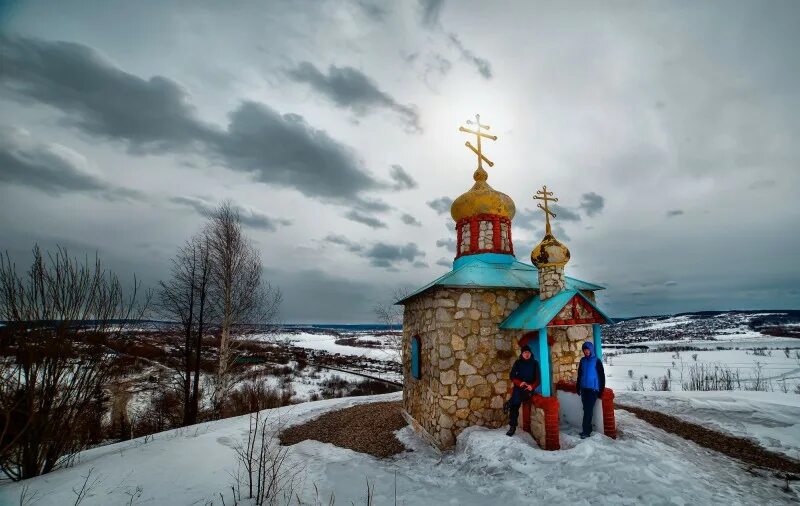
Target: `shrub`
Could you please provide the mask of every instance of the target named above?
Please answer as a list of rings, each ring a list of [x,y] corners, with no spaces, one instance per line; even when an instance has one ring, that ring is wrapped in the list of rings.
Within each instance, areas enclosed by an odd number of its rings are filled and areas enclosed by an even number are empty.
[[[256,381],[243,384],[239,389],[233,391],[229,396],[225,408],[225,416],[236,416],[256,412],[265,409],[269,409],[279,407],[290,404],[291,395],[287,398],[285,393],[269,386],[263,382]]]

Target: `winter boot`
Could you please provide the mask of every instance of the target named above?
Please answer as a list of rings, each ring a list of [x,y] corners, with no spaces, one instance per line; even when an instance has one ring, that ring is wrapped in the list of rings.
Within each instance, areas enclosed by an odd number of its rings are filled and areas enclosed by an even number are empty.
[[[514,435],[516,430],[516,426],[510,426],[510,427],[506,434],[508,436],[512,436]]]

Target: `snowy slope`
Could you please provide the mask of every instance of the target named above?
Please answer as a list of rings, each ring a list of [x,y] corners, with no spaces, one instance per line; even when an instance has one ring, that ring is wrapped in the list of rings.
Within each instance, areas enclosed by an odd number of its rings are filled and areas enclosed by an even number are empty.
[[[375,485],[375,505],[394,504],[396,486],[397,504],[417,505],[438,504],[474,505],[549,502],[553,504],[796,504],[800,493],[798,485],[789,493],[782,491],[778,480],[749,473],[742,464],[654,428],[624,412],[617,411],[621,436],[616,442],[598,434],[582,442],[569,430],[561,437],[565,450],[548,453],[537,448],[526,433],[509,439],[502,431],[473,427],[460,436],[455,450],[440,454],[429,447],[408,427],[398,432],[402,441],[415,450],[384,460],[309,440],[292,447],[291,460],[304,466],[305,487],[300,494],[305,504],[326,503],[333,493],[337,504],[365,504],[365,479]],[[79,488],[90,467],[99,479],[83,505],[127,505],[138,486],[142,494],[132,504],[166,505],[221,504],[219,493],[226,495],[226,503],[231,505],[230,488],[236,465],[232,446],[245,435],[248,425],[247,416],[204,424],[195,428],[159,433],[148,443],[138,440],[86,451],[74,467],[20,483],[0,486],[0,504],[16,504],[23,486],[37,493],[38,505],[74,504],[73,487]],[[334,399],[269,410],[265,414],[299,423],[329,410],[366,402],[401,398],[399,393],[382,396]]]
[[[658,411],[729,434],[750,439],[771,451],[780,452],[800,461],[800,395],[776,392],[726,391],[694,392],[638,392],[620,391],[616,393],[618,402]]]

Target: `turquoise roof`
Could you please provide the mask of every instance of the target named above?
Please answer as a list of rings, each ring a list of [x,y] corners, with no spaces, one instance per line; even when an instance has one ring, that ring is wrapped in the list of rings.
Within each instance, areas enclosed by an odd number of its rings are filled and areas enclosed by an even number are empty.
[[[485,253],[481,254],[462,256],[454,261],[454,269],[395,303],[402,304],[409,299],[426,291],[434,286],[451,287],[481,287],[523,289],[538,289],[538,271],[534,266],[517,261],[515,257],[509,254]],[[566,290],[602,290],[604,287],[569,277],[565,277]]]
[[[535,330],[546,327],[576,294],[589,304],[609,323],[614,322],[590,300],[577,290],[564,290],[543,302],[538,296],[532,296],[525,301],[500,324],[501,329]]]

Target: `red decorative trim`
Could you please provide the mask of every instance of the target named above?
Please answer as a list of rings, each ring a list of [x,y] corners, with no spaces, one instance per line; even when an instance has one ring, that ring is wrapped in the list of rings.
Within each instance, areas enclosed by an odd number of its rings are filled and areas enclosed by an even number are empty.
[[[482,253],[490,253],[513,254],[513,245],[511,242],[511,221],[507,218],[489,214],[480,214],[461,219],[456,223],[457,235],[457,247],[456,258],[466,255]],[[485,249],[479,249],[479,226],[482,221],[492,222],[492,247]],[[467,251],[462,251],[463,236],[462,227],[465,223],[470,225],[470,243]],[[502,248],[501,223],[507,224],[509,245],[509,248],[505,250]]]
[[[554,319],[548,323],[548,326],[562,326],[601,323],[606,323],[606,320],[589,304],[581,297],[576,294],[567,304],[571,305],[572,318],[564,320],[560,319]],[[579,305],[592,315],[588,318],[579,318],[578,305]]]
[[[457,259],[460,255],[462,242],[463,240],[463,228],[460,223],[456,224],[457,240],[457,246],[456,257]]]
[[[563,380],[561,380],[556,383],[556,389],[572,393],[576,393],[576,382],[572,382]]]
[[[470,246],[469,251],[474,251],[478,249],[479,229],[479,221],[471,218],[470,222]]]
[[[534,332],[529,332],[525,334],[518,340],[518,344],[521,349],[524,346],[529,344],[531,340],[537,337],[538,337],[538,331],[532,331]]]

